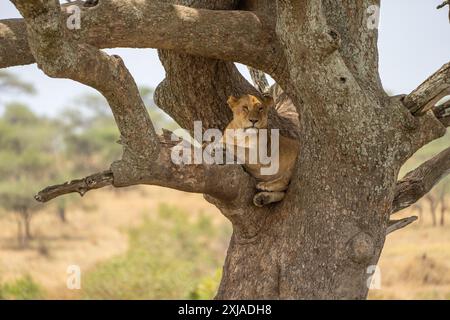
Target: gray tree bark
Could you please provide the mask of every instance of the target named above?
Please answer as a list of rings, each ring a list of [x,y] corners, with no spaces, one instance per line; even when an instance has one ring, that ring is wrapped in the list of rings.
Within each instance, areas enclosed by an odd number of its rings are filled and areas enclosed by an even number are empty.
[[[217,295],[218,299],[364,299],[367,295],[368,266],[377,264],[387,234],[408,225],[414,218],[390,221],[391,214],[414,203],[429,191],[449,170],[448,154],[440,155],[407,176],[425,182],[418,192],[418,183],[396,180],[400,167],[418,148],[444,135],[448,123],[447,108],[433,104],[449,91],[448,64],[408,96],[388,97],[382,87],[378,72],[377,29],[368,27],[369,7],[381,5],[378,0],[347,1],[285,0],[214,0],[146,1],[118,0],[102,1],[94,8],[82,9],[80,30],[68,30],[64,23],[69,14],[54,1],[30,0],[12,0],[25,19],[0,21],[0,68],[36,62],[48,76],[73,79],[98,89],[108,100],[121,133],[125,155],[105,172],[43,190],[35,197],[42,202],[70,192],[84,193],[107,185],[122,187],[139,184],[152,184],[203,194],[233,223],[233,232],[223,270],[223,277]],[[205,128],[224,128],[232,116],[226,105],[227,96],[258,92],[236,69],[234,62],[242,63],[271,75],[277,81],[276,107],[270,116],[271,126],[282,129],[282,133],[297,137],[301,145],[297,166],[285,199],[280,203],[261,208],[252,205],[256,182],[240,166],[196,165],[177,166],[170,162],[170,149],[173,145],[167,135],[156,136],[132,77],[119,57],[107,55],[99,50],[108,47],[140,47],[157,48],[167,76],[156,90],[155,101],[183,127],[192,131],[194,120],[201,120]]]

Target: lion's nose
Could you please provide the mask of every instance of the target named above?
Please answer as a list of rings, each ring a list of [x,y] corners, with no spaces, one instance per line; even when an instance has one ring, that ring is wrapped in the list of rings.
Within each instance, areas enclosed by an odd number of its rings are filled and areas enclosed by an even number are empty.
[[[249,121],[251,122],[253,126],[258,122],[258,119],[254,120],[256,119],[250,119]]]

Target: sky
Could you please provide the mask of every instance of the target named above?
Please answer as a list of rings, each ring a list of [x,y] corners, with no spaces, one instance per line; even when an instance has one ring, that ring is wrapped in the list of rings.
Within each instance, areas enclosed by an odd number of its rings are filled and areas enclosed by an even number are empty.
[[[450,25],[448,19],[448,8],[436,10],[436,6],[444,0],[382,0],[379,34],[380,73],[385,89],[394,94],[409,93],[429,76],[450,60]],[[36,87],[38,94],[33,96],[17,96],[17,94],[1,94],[0,99],[0,105],[12,101],[21,101],[26,103],[39,113],[50,115],[55,115],[65,107],[70,105],[74,98],[88,92],[96,92],[90,88],[70,80],[56,79],[49,78],[33,64],[28,66],[14,67],[6,69],[26,81],[31,83]],[[164,78],[164,70],[154,49],[114,49],[106,51],[121,56],[138,84],[155,88]],[[0,0],[0,19],[21,17],[10,1]],[[248,77],[245,67],[239,66],[244,75]]]

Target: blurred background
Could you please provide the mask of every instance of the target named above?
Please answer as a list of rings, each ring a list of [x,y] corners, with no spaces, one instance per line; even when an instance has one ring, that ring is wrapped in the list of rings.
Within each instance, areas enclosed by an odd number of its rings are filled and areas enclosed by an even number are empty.
[[[85,176],[108,168],[109,164],[120,157],[119,134],[106,102],[96,91],[72,81],[47,78],[35,65],[0,70],[0,299],[208,299],[214,297],[232,228],[225,218],[201,196],[150,186],[142,186],[123,189],[105,188],[83,196],[65,196],[42,206],[33,200],[33,195],[47,185]],[[370,299],[450,299],[450,181],[447,177],[422,200],[397,216],[418,215],[419,221],[405,229],[388,236],[380,262],[381,287],[370,291]],[[385,89],[391,95],[408,93],[450,59],[448,11],[434,9],[442,1],[398,0],[384,2],[381,11],[380,38],[380,71]],[[155,50],[114,49],[107,52],[121,55],[140,86],[140,90],[156,128],[178,129],[177,124],[153,104],[153,90],[165,76]],[[400,176],[450,145],[450,134],[421,150],[405,164]],[[67,267],[71,265],[81,266],[81,290],[67,289]],[[14,7],[7,0],[0,3],[0,19],[20,17]],[[241,72],[248,77],[245,67],[238,65]]]

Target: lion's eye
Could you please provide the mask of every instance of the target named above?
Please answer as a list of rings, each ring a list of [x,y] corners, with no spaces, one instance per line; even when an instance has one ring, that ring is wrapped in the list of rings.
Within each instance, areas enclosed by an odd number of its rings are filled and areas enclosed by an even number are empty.
[[[264,107],[262,106],[259,107],[259,112],[262,112],[264,109]]]
[[[250,111],[249,110],[247,106],[243,106],[243,110],[246,112]]]

